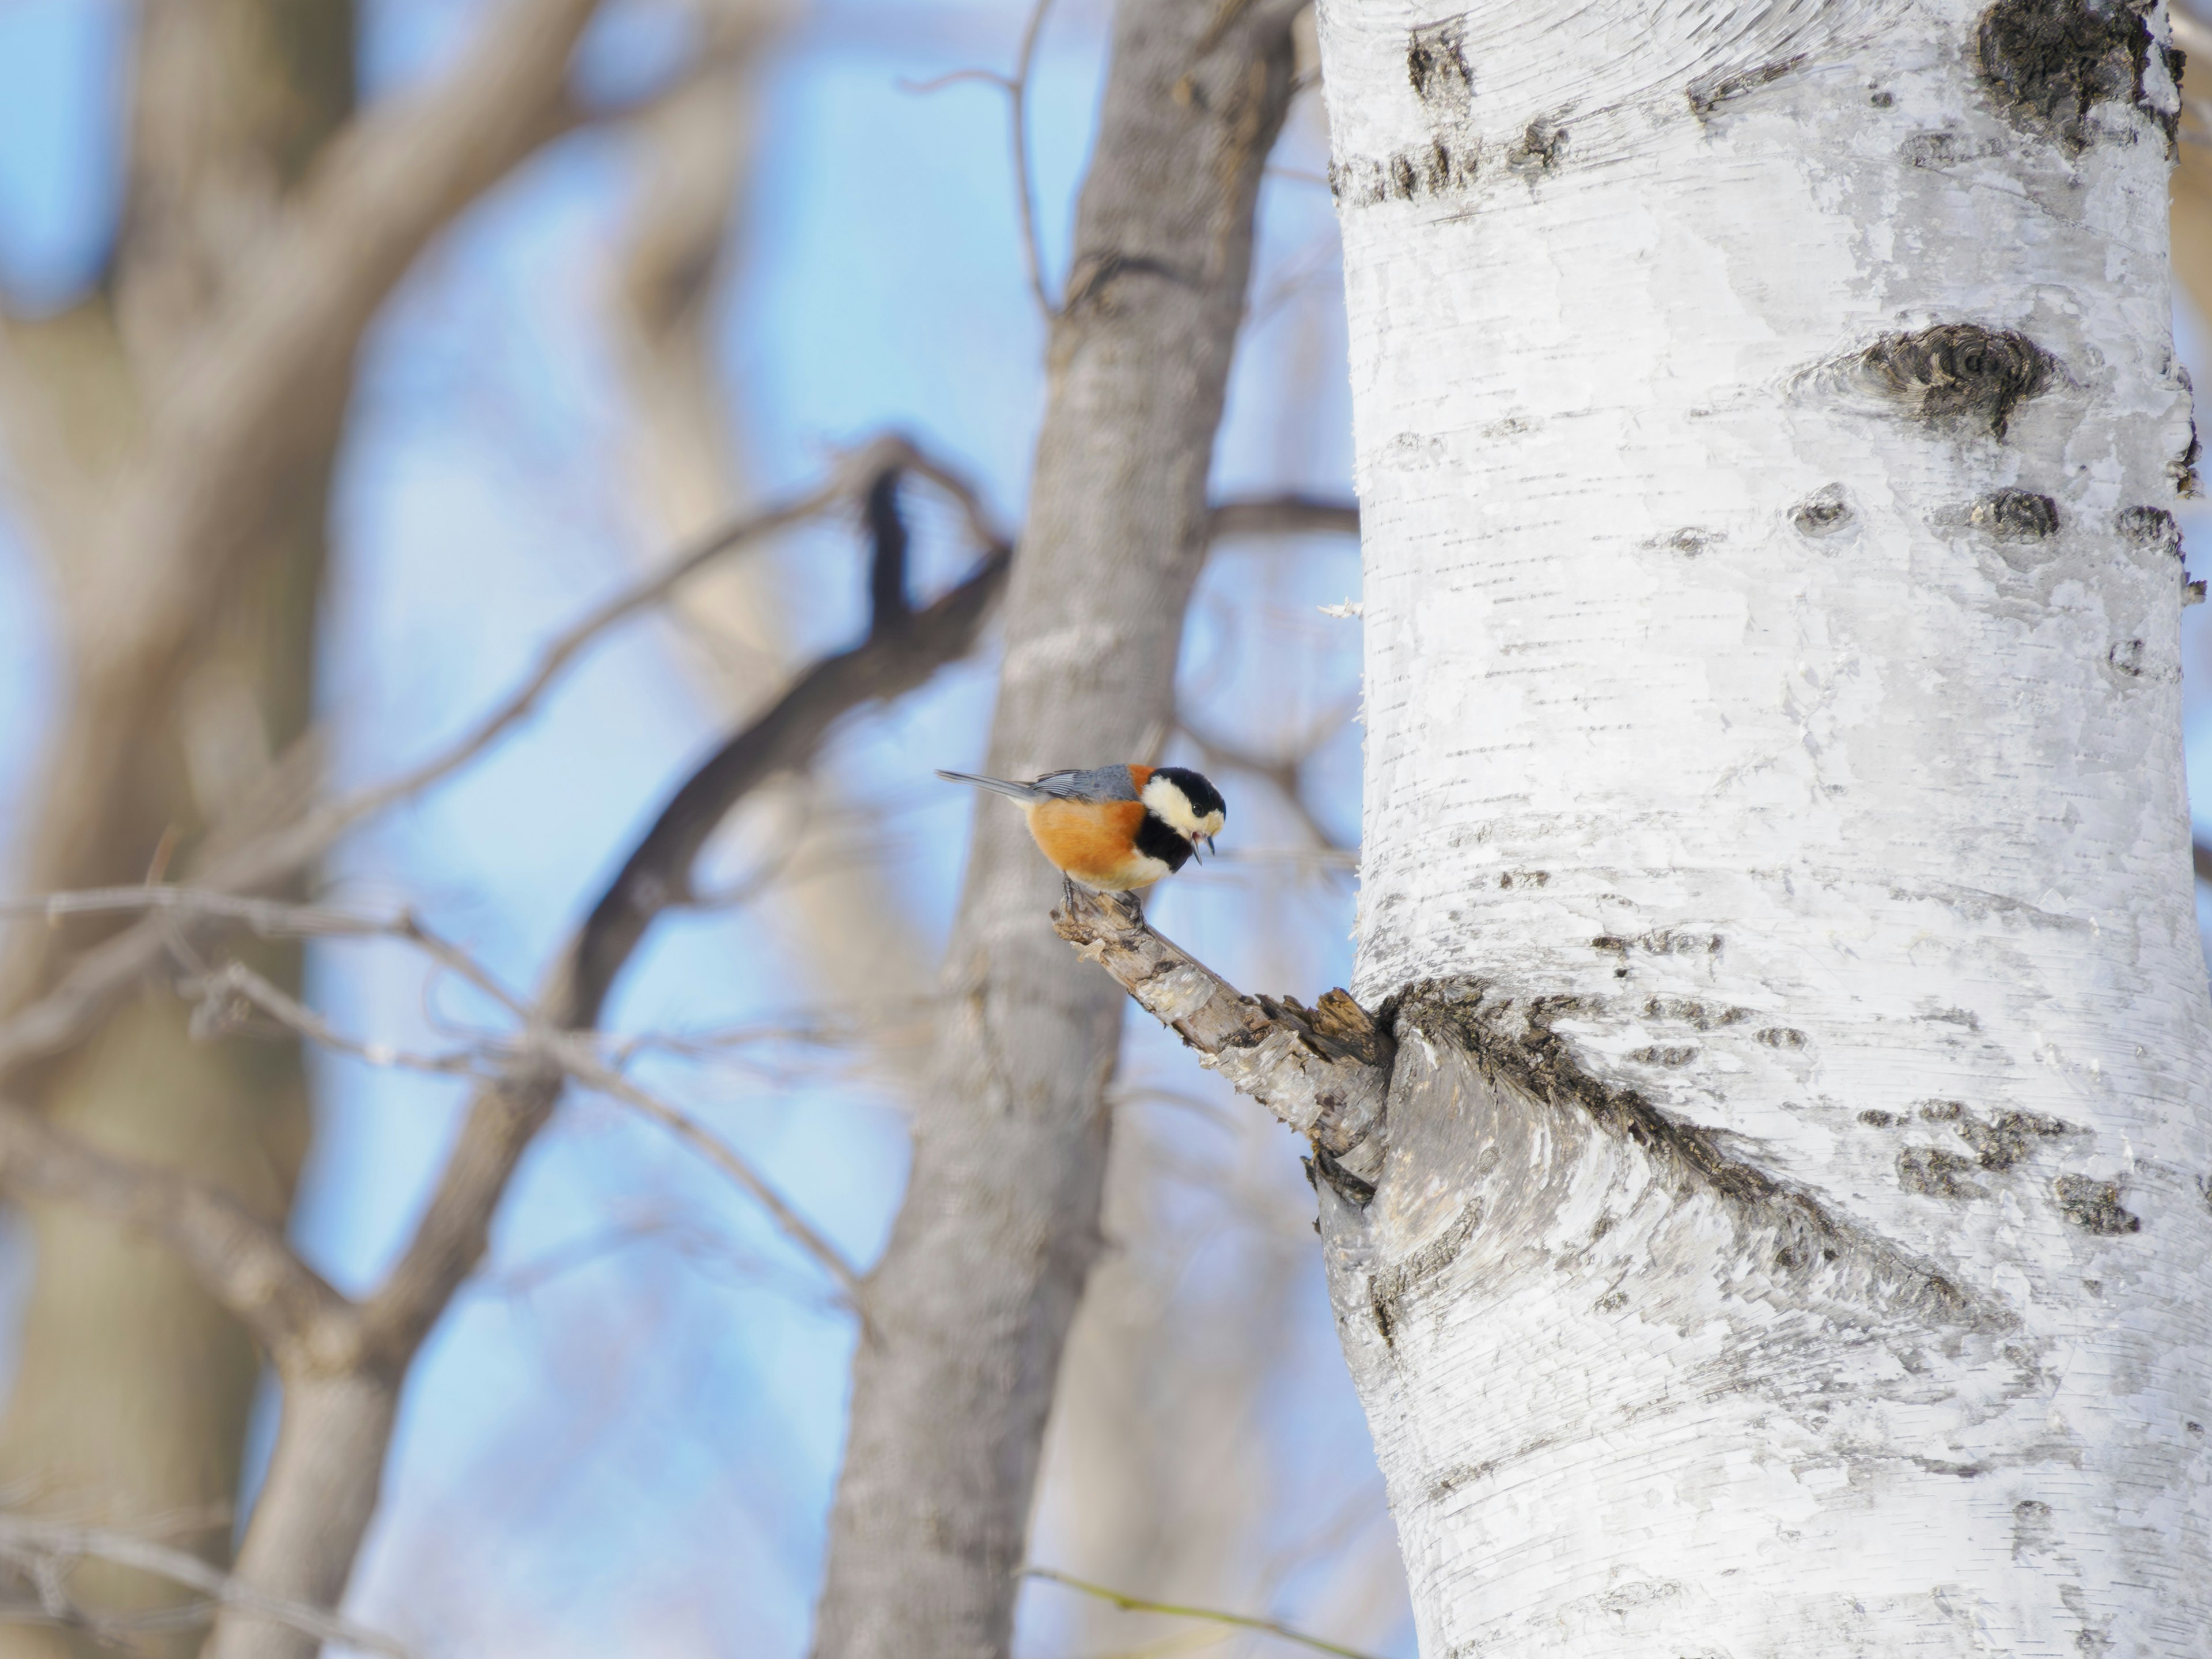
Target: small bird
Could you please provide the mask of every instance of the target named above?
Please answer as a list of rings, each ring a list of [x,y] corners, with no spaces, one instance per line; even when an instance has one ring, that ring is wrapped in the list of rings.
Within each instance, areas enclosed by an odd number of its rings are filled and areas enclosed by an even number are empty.
[[[1102,893],[1130,893],[1151,885],[1193,859],[1201,841],[1210,852],[1225,819],[1225,801],[1208,779],[1188,768],[1117,764],[1091,769],[1054,771],[1024,783],[939,769],[937,776],[1006,795],[1022,805],[1033,840],[1067,881]]]

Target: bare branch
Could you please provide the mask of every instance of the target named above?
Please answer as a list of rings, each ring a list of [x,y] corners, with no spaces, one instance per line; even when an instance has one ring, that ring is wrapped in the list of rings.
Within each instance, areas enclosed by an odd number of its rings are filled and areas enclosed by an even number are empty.
[[[1353,714],[1357,700],[1317,720],[1303,738],[1274,755],[1261,754],[1209,733],[1179,712],[1176,728],[1201,751],[1206,763],[1259,776],[1272,785],[1299,818],[1318,851],[1334,854],[1351,854],[1356,868],[1357,849],[1334,836],[1307,805],[1303,787],[1304,763]]]
[[[619,1101],[659,1123],[743,1188],[773,1218],[779,1228],[836,1279],[849,1306],[859,1311],[864,1291],[861,1273],[838,1249],[804,1221],[742,1156],[692,1117],[640,1087],[599,1060],[580,1036],[547,1031],[535,1039],[564,1071],[584,1086]]]
[[[1112,1603],[1124,1610],[1187,1618],[1263,1632],[1311,1650],[1347,1659],[1376,1659],[1376,1656],[1310,1636],[1276,1620],[1130,1595],[1048,1568],[1032,1565],[1023,1568],[1021,1576],[1063,1586]]]
[[[1138,1002],[1199,1054],[1201,1062],[1314,1142],[1323,1170],[1370,1189],[1380,1171],[1383,1149],[1382,1132],[1395,1042],[1346,992],[1332,989],[1310,1011],[1291,999],[1249,998],[1154,931],[1132,909],[1079,890],[1052,915],[1055,931],[1086,960],[1097,962]]]
[[[694,771],[647,830],[563,954],[532,1018],[536,1032],[567,1033],[593,1026],[605,997],[655,918],[689,893],[690,868],[704,842],[731,808],[763,780],[809,760],[836,721],[862,703],[901,695],[967,653],[1005,581],[1012,550],[997,539],[969,577],[925,608],[878,617],[864,642],[802,673],[779,701]],[[369,1307],[371,1324],[404,1347],[416,1342],[482,1253],[490,1216],[520,1153],[551,1109],[569,1059],[622,1085],[607,1091],[646,1110],[626,1080],[606,1070],[588,1046],[579,1043],[556,1050],[524,1051],[506,1074],[472,1102],[463,1133],[412,1243]],[[858,1277],[750,1172],[732,1170],[796,1237],[807,1240],[849,1290]],[[701,1149],[729,1169],[727,1149],[697,1131]],[[680,1133],[679,1115],[655,1102],[651,1109]],[[939,483],[957,482],[935,468],[915,467]]]
[[[264,892],[295,880],[356,824],[432,786],[465,766],[527,714],[599,634],[663,599],[685,579],[717,557],[785,526],[822,513],[886,467],[901,466],[942,490],[958,506],[973,539],[987,549],[1005,544],[974,489],[959,473],[900,436],[884,436],[854,453],[830,483],[704,537],[664,569],[592,610],[548,647],[526,683],[434,757],[392,779],[310,808],[294,821],[261,834],[233,840],[220,827],[210,840],[234,843],[197,876],[199,891]],[[83,1038],[169,952],[172,933],[148,921],[103,942],[79,957],[49,992],[0,1023],[0,1079],[29,1060],[64,1050]]]
[[[0,1512],[0,1553],[31,1570],[46,1590],[56,1575],[80,1559],[100,1559],[149,1572],[203,1593],[216,1604],[286,1626],[322,1642],[341,1644],[399,1659],[414,1659],[411,1650],[393,1638],[319,1607],[264,1594],[186,1552],[127,1533]],[[210,1608],[191,1609],[193,1623],[205,1618]]]
[[[2198,840],[2192,846],[2193,869],[2196,880],[2200,883],[2212,884],[2212,845]]]
[[[1007,82],[1011,134],[1024,252],[1028,277],[1041,313],[1048,323],[1060,309],[1052,301],[1046,286],[1042,249],[1036,219],[1035,192],[1028,149],[1026,114],[1028,86],[1042,30],[1053,0],[1036,0],[1021,41],[1013,76]]]
[[[1358,501],[1318,497],[1293,493],[1271,496],[1233,499],[1216,504],[1212,507],[1208,537],[1212,543],[1236,537],[1337,533],[1358,536],[1361,526]]]
[[[861,1288],[860,1273],[847,1259],[792,1209],[743,1157],[689,1115],[638,1086],[604,1062],[582,1037],[545,1027],[529,1030],[514,1047],[509,1068],[547,1059],[582,1085],[619,1101],[660,1124],[748,1193],[791,1238],[827,1271],[857,1309]],[[197,1034],[213,1035],[235,1019],[229,1008],[240,1002],[268,1016],[284,1030],[331,1050],[353,1055],[370,1064],[497,1082],[503,1074],[481,1049],[443,1054],[415,1054],[384,1043],[349,1037],[307,1006],[243,963],[231,962],[216,972],[180,987],[185,995],[199,1000],[202,1017],[194,1022]]]

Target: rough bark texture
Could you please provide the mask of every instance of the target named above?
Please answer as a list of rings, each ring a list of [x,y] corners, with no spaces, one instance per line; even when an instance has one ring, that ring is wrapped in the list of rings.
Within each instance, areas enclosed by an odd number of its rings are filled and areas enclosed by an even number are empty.
[[[1108,1127],[1103,1093],[1114,1062],[1121,1012],[1113,982],[1071,958],[1044,922],[1058,885],[1015,813],[981,808],[963,903],[950,951],[932,1079],[917,1112],[908,1195],[871,1289],[869,1319],[857,1357],[850,1440],[835,1505],[816,1648],[823,1659],[983,1659],[1005,1653],[1042,1430],[1066,1329],[1095,1250]],[[1290,93],[1289,7],[1271,0],[1215,10],[1181,0],[1126,0],[1118,10],[1099,136],[1079,210],[1073,271],[1050,341],[1050,395],[1007,611],[1005,663],[987,770],[1006,776],[1128,757],[1169,720],[1184,605],[1208,538],[1207,473],[1247,281],[1258,180]]]
[[[1499,1],[1447,19],[1396,0],[1324,0],[1320,15],[1346,254],[1364,550],[1369,724],[1358,993],[1396,1018],[1387,1157],[1370,1204],[1322,1196],[1334,1305],[1394,1499],[1425,1656],[2200,1654],[2212,1620],[2212,1389],[2203,1264],[2212,1247],[2212,1027],[2191,906],[2179,729],[2177,490],[2193,487],[2194,434],[2169,336],[2165,188],[2174,101],[2159,16],[2120,5],[1591,6],[1572,18]]]
[[[52,558],[70,638],[85,638],[106,599],[88,574],[99,556],[94,525],[65,506],[69,477],[96,491],[111,480],[145,423],[149,399],[352,106],[354,10],[342,0],[213,0],[173,3],[145,8],[136,58],[128,199],[106,290],[55,322],[22,330],[15,363],[60,453],[47,460],[17,452],[43,550]],[[30,1502],[128,1524],[155,1514],[216,1516],[185,1541],[222,1562],[259,1363],[246,1334],[161,1247],[122,1232],[110,1218],[49,1201],[25,1205],[37,1272],[19,1339],[22,1359],[0,1429],[0,1478],[26,1485]],[[270,753],[300,735],[309,715],[325,495],[343,400],[342,382],[307,421],[297,465],[252,525],[219,626],[202,632],[179,676],[185,695],[166,699],[129,733],[129,763],[87,789],[68,782],[38,793],[33,884],[55,889],[139,879],[166,836],[185,843],[265,775]],[[304,1081],[291,1048],[192,1045],[180,1010],[147,1004],[125,1010],[94,1045],[46,1068],[33,1085],[40,1109],[90,1142],[194,1172],[270,1218],[286,1213],[308,1133]],[[76,1592],[110,1608],[176,1601],[176,1588],[124,1569],[93,1566],[76,1576]],[[3,1626],[0,1655],[98,1651],[84,1636]],[[12,929],[21,985],[41,989],[52,963],[40,929]],[[297,975],[297,951],[269,951],[261,965],[289,983]],[[160,1652],[190,1652],[196,1631],[150,1639]]]

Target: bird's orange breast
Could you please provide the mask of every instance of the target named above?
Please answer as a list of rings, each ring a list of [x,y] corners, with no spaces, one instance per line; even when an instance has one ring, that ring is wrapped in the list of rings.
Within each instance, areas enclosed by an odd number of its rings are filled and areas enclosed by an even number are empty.
[[[1166,866],[1136,851],[1134,836],[1146,810],[1139,801],[1094,803],[1054,799],[1034,804],[1026,811],[1030,830],[1039,848],[1056,867],[1082,884],[1104,890],[1126,890],[1151,884],[1167,872]]]

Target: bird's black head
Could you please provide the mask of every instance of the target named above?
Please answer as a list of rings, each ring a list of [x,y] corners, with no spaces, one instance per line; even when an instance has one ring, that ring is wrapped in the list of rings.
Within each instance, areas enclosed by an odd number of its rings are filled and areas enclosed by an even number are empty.
[[[1225,801],[1217,788],[1202,775],[1181,766],[1154,768],[1142,789],[1142,798],[1151,817],[1158,820],[1189,844],[1203,842],[1209,848],[1225,821]]]

